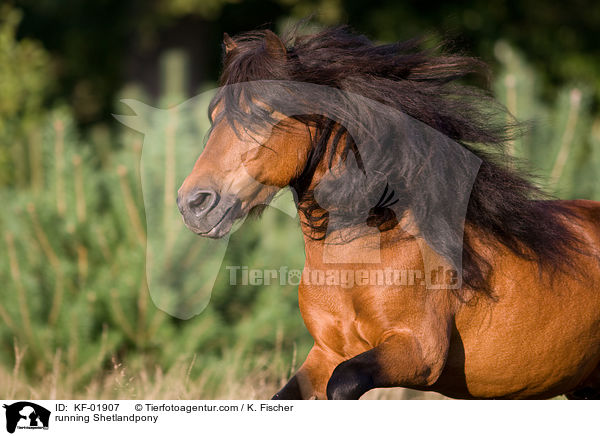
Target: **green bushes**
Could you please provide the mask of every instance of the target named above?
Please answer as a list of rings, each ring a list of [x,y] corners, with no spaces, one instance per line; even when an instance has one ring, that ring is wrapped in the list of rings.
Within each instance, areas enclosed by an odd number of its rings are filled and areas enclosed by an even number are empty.
[[[594,91],[587,84],[581,83],[563,87],[553,101],[546,101],[541,98],[541,91],[538,86],[538,73],[530,67],[519,53],[505,43],[500,42],[496,44],[495,53],[502,66],[495,83],[496,94],[518,120],[527,122],[527,134],[511,145],[513,154],[523,162],[526,168],[532,171],[549,192],[561,198],[579,198],[600,199],[600,182],[598,161],[600,161],[599,132],[600,118],[593,118],[591,106]]]
[[[218,277],[213,296],[214,300],[202,314],[188,321],[172,318],[156,308],[150,298],[145,277],[145,242],[146,232],[139,177],[139,142],[124,144],[123,151],[114,153],[105,165],[98,161],[93,144],[81,144],[65,115],[54,114],[43,129],[43,139],[37,152],[42,157],[43,189],[4,190],[1,195],[4,207],[0,216],[5,256],[0,259],[1,298],[0,327],[1,364],[10,368],[13,364],[13,341],[28,348],[22,363],[28,375],[38,377],[52,371],[58,362],[66,380],[76,390],[105,368],[113,355],[135,368],[159,366],[168,369],[182,359],[197,355],[193,376],[212,365],[222,365],[223,354],[234,347],[241,355],[238,360],[246,367],[253,356],[272,351],[278,339],[286,351],[279,362],[270,362],[281,370],[290,365],[292,344],[297,342],[305,352],[309,342],[297,310],[295,290],[290,286],[274,288],[228,286],[229,272],[223,267]],[[295,263],[300,264],[302,252],[300,236],[295,240],[285,234],[291,227],[297,234],[296,223],[276,210],[265,213],[263,222],[251,222],[236,234],[224,264],[247,265],[258,268],[277,263],[282,257],[282,252],[268,252],[264,247],[273,241],[260,238],[260,227],[267,225],[276,239],[287,242],[283,250],[298,250]]]
[[[16,41],[15,36],[17,27],[21,19],[21,12],[3,4],[0,8],[0,145],[0,187],[17,185],[24,186],[27,175],[27,159],[36,159],[35,155],[28,155],[26,148],[26,141],[39,141],[34,128],[44,117],[43,103],[52,85],[51,76],[52,65],[48,55],[37,42],[28,40]],[[37,185],[40,181],[34,177],[34,181]]]

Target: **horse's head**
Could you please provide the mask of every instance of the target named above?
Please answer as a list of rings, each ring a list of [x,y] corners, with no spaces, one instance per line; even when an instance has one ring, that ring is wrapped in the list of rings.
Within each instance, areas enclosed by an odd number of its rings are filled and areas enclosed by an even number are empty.
[[[282,121],[286,128],[275,126],[270,133],[252,133],[241,128],[237,129],[224,120],[216,124],[210,135],[204,150],[196,162],[191,173],[186,178],[178,192],[177,204],[187,226],[191,230],[200,235],[215,238],[221,237],[228,233],[235,220],[245,216],[255,207],[267,204],[278,190],[288,185],[293,178],[304,168],[310,146],[310,141],[306,126],[299,122],[288,119]]]
[[[197,234],[213,238],[220,238],[228,233],[236,219],[246,216],[253,208],[267,204],[278,190],[288,185],[304,169],[311,145],[309,128],[303,123],[274,109],[262,91],[278,93],[260,81],[243,83],[234,79],[234,85],[221,87],[208,109],[213,126],[205,148],[179,190],[177,202],[186,225]],[[251,41],[245,45],[257,44],[261,47],[249,47],[255,57],[265,55],[259,60],[264,69],[264,63],[286,58],[285,46],[273,32],[266,32],[265,37],[258,41]],[[226,55],[226,75],[228,58],[238,59],[244,55],[234,42],[226,35],[225,41]],[[236,66],[229,67],[239,73]]]
[[[304,168],[311,145],[308,127],[296,120],[280,115],[278,124],[252,131],[226,119],[223,113],[224,109],[219,105],[214,109],[212,119],[221,119],[214,124],[205,148],[180,188],[178,192],[177,204],[187,226],[191,230],[200,235],[218,239],[227,234],[236,220],[245,216],[253,209],[267,204],[280,189],[288,185]]]

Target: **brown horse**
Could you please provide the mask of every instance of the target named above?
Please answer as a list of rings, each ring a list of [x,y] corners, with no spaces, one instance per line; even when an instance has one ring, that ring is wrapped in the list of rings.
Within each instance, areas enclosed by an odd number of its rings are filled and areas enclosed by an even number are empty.
[[[463,186],[441,169],[439,158],[415,160],[425,142],[406,138],[395,153],[379,155],[375,165],[369,164],[369,150],[358,147],[350,127],[320,113],[284,114],[263,98],[269,92],[219,92],[209,108],[213,127],[205,149],[179,191],[178,204],[187,226],[201,236],[220,237],[228,233],[234,221],[265,202],[286,185],[294,189],[305,243],[305,279],[315,270],[344,270],[358,273],[352,285],[304,280],[299,287],[299,308],[315,344],[300,369],[274,399],[356,399],[372,388],[402,387],[439,392],[455,398],[547,398],[566,393],[568,398],[600,398],[600,203],[589,201],[554,201],[548,199],[497,153],[508,138],[507,127],[492,120],[506,120],[506,113],[484,92],[452,81],[483,68],[478,61],[460,56],[419,51],[413,43],[378,45],[341,27],[286,42],[270,31],[254,32],[233,39],[225,35],[225,59],[221,83],[225,86],[254,81],[288,81],[324,85],[377,101],[416,120],[478,158],[477,170],[468,187],[460,238],[461,260],[456,261],[444,242],[455,236],[436,237],[438,231],[454,235],[431,213],[430,201],[445,201],[444,207],[452,208],[455,202],[446,186]],[[408,280],[401,284],[357,279],[384,271],[427,271],[427,256],[434,256],[451,270],[460,263],[461,279],[456,289],[456,275],[444,286],[431,289],[422,281]],[[319,184],[336,170],[352,163],[360,169],[325,190],[329,195],[319,197]],[[359,204],[366,188],[377,202],[360,213],[346,213],[334,224],[337,211]],[[367,229],[340,243],[328,243],[338,234],[357,228]],[[370,171],[385,176],[382,183],[358,183]],[[270,132],[245,125],[270,119]],[[375,116],[361,121],[369,129],[378,122]],[[454,175],[467,170],[462,166],[452,165]],[[430,187],[443,189],[438,196]]]

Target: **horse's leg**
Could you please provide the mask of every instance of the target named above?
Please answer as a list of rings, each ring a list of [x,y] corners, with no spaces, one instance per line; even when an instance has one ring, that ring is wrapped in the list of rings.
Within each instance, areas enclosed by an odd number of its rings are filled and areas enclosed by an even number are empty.
[[[423,347],[412,335],[402,334],[389,337],[378,346],[341,363],[336,367],[327,385],[327,399],[358,399],[365,393],[373,388],[386,387],[414,386],[428,386],[434,383],[439,377],[443,369],[447,354],[447,346],[431,347]]]
[[[333,370],[340,361],[340,359],[335,359],[330,353],[326,353],[315,346],[311,350],[308,355],[306,360],[294,376],[288,382],[272,399],[277,400],[308,399],[327,399],[325,394],[327,383]]]

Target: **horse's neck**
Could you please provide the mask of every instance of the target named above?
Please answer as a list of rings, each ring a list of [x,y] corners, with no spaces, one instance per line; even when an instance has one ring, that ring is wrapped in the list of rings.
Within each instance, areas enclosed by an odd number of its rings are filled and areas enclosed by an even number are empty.
[[[332,232],[328,232],[323,239],[317,240],[311,238],[309,234],[304,233],[307,263],[315,263],[324,265],[345,263],[348,264],[381,264],[381,236],[379,231],[375,228],[369,227],[366,224],[357,228],[343,229]]]
[[[376,228],[368,226],[364,224],[332,231],[327,231],[323,234],[315,233],[307,224],[302,224],[307,265],[322,268],[341,264],[352,265],[359,269],[361,264],[366,268],[390,268],[405,267],[416,268],[421,266],[423,257],[421,244],[422,240],[413,237],[403,230],[400,226],[382,233]]]

